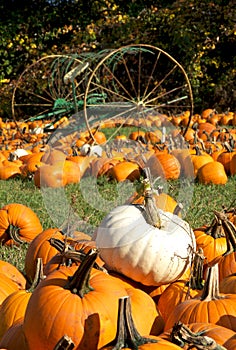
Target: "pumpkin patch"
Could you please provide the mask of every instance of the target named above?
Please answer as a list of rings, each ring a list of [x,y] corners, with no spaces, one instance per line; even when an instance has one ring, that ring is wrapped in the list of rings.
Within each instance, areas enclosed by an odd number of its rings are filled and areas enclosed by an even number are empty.
[[[117,349],[164,349],[197,348],[203,344],[217,348],[234,350],[236,339],[235,319],[236,315],[235,279],[236,271],[236,224],[235,193],[232,193],[232,201],[220,211],[212,208],[212,220],[200,225],[192,225],[185,218],[184,206],[179,199],[188,196],[188,184],[199,185],[205,188],[213,186],[224,187],[235,175],[235,132],[226,123],[232,123],[233,114],[228,121],[225,114],[218,115],[215,110],[206,111],[200,115],[194,115],[185,134],[181,133],[181,127],[186,126],[189,118],[186,114],[169,117],[149,115],[147,125],[153,129],[130,131],[124,135],[125,128],[131,126],[121,118],[94,128],[91,132],[60,134],[57,139],[43,131],[43,122],[34,124],[23,123],[25,143],[20,141],[21,133],[11,138],[13,125],[2,124],[4,138],[0,158],[0,181],[23,181],[40,194],[48,191],[56,196],[51,198],[56,210],[65,208],[56,208],[58,197],[72,187],[67,220],[60,226],[46,225],[29,205],[14,202],[3,205],[0,209],[0,241],[3,249],[26,249],[23,269],[19,269],[5,260],[0,259],[0,348],[31,350],[82,349],[86,350]],[[106,207],[94,226],[81,225],[90,221],[86,205],[98,212],[101,196]],[[176,196],[168,194],[168,189],[178,180],[182,186]],[[119,135],[110,140],[105,129],[120,127]],[[110,185],[117,190],[117,198],[106,197]],[[90,199],[89,203],[82,202],[79,192],[81,188]],[[70,126],[69,119],[64,119],[53,127]],[[36,211],[45,214],[46,209],[41,205]],[[177,130],[166,130],[171,122]],[[196,211],[198,202],[189,204]],[[89,187],[83,187],[90,178]],[[40,127],[40,133],[32,132]],[[73,216],[78,209],[79,216]],[[39,274],[38,265],[39,260],[41,265]],[[101,185],[101,192],[96,190]]]

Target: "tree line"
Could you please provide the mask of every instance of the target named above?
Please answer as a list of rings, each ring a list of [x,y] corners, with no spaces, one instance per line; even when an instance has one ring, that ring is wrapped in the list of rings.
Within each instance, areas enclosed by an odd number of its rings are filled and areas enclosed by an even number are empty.
[[[236,92],[235,88],[236,68],[236,12],[233,0],[218,0],[214,1],[206,0],[148,1],[140,0],[127,2],[116,0],[85,1],[71,0],[39,0],[35,2],[28,0],[21,2],[14,0],[0,0],[0,10],[1,16],[0,27],[1,31],[0,44],[0,92],[2,97],[0,105],[2,114],[9,115],[9,102],[15,81],[27,66],[44,55],[66,53],[97,52],[106,48],[117,48],[124,45],[142,43],[159,47],[174,57],[185,69],[190,79],[193,91],[196,113],[208,107],[215,108],[219,111],[228,109],[236,111]]]

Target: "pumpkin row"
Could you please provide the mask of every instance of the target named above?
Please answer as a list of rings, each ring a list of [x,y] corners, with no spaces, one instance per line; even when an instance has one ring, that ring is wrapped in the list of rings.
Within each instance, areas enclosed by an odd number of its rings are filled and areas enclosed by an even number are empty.
[[[149,167],[153,177],[160,177],[167,180],[175,180],[181,178],[188,178],[195,179],[204,184],[214,183],[215,184],[225,184],[228,180],[228,176],[234,176],[236,173],[236,150],[227,143],[223,144],[209,154],[202,146],[202,141],[194,144],[189,148],[176,148],[169,150],[167,146],[145,145],[138,151],[126,144],[116,149],[113,144],[109,154],[103,150],[101,146],[90,146],[90,154],[83,154],[83,148],[78,150],[75,155],[69,146],[65,147],[63,142],[61,146],[53,147],[48,146],[38,151],[34,149],[31,151],[22,149],[18,149],[14,151],[1,151],[0,156],[0,179],[5,180],[18,176],[23,177],[31,177],[37,187],[61,187],[71,183],[79,183],[83,176],[94,176],[96,177],[105,176],[109,179],[114,179],[118,182],[128,180],[133,181],[139,179],[144,167]],[[96,155],[94,148],[98,149],[100,153]]]

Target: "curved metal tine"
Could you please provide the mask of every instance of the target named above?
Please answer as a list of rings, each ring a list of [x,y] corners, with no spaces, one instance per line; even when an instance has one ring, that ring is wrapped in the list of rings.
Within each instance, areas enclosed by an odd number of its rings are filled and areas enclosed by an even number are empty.
[[[167,72],[167,73],[158,83],[147,95],[143,100],[144,103],[149,97],[149,96],[153,94],[166,79],[169,76],[173,73],[178,66],[179,65],[174,65],[172,69],[171,68],[169,72]]]
[[[69,93],[67,97],[65,96],[65,92],[69,90],[66,87],[63,78],[68,71],[70,67],[74,62],[74,58],[73,57],[65,56],[65,57],[62,55],[53,61],[52,68],[51,83],[50,87],[54,94],[52,95],[57,96],[57,98],[67,98],[71,94]]]
[[[65,75],[63,79],[63,80],[65,84],[72,83],[76,77],[85,71],[89,66],[89,62],[85,62],[80,64],[71,70],[67,73]]]
[[[52,62],[50,67],[51,73],[51,74],[48,78],[48,87],[51,94],[53,96],[61,97],[61,57],[56,57]]]

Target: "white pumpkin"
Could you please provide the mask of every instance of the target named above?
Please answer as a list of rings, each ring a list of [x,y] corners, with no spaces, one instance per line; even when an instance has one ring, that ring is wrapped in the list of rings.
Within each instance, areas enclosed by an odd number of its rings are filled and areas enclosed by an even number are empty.
[[[122,205],[113,209],[102,221],[97,229],[94,237],[97,246],[108,270],[116,271],[125,275],[136,281],[141,282],[146,285],[160,285],[172,282],[180,278],[192,262],[192,257],[196,247],[195,237],[189,224],[178,216],[168,212],[159,211],[161,224],[161,228],[155,227],[147,223],[144,213],[144,207],[133,205]]]

